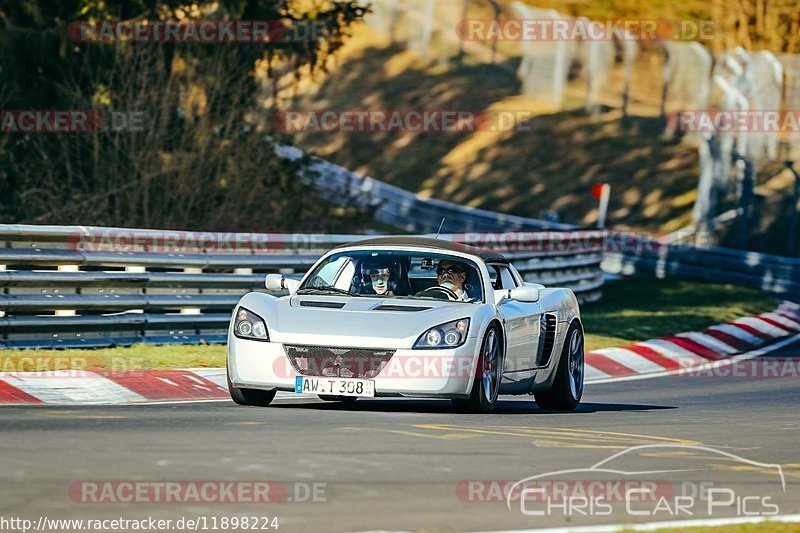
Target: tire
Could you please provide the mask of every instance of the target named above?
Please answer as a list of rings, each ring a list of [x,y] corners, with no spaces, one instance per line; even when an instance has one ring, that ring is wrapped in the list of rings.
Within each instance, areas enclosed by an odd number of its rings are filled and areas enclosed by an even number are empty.
[[[229,375],[227,377],[228,388],[231,398],[235,403],[239,405],[265,407],[269,405],[274,398],[277,391],[273,390],[269,391],[253,389],[242,389],[233,387]]]
[[[547,391],[535,394],[535,400],[538,406],[543,409],[562,410],[574,410],[580,402],[582,396],[584,384],[584,368],[585,364],[584,351],[584,338],[582,329],[577,322],[573,322],[568,330],[552,387]]]
[[[317,396],[323,401],[334,402],[340,402],[346,404],[352,404],[359,398],[355,397],[342,396],[322,395]]]
[[[499,392],[499,387],[502,376],[502,363],[503,359],[500,344],[500,337],[496,326],[492,326],[488,329],[481,346],[481,351],[475,378],[469,399],[452,400],[454,407],[459,411],[473,413],[489,413],[494,410]]]

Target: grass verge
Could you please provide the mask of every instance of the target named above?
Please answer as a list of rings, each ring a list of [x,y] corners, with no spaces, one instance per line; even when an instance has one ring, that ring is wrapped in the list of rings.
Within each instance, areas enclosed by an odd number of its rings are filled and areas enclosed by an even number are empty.
[[[72,349],[46,350],[0,350],[0,371],[14,371],[97,370],[101,369],[119,371],[129,370],[178,369],[212,367],[224,367],[226,359],[226,347],[222,345],[167,345],[159,346],[140,344],[129,347],[103,348],[90,350]]]
[[[634,278],[610,282],[604,287],[602,300],[582,307],[582,316],[587,334],[586,342],[588,350],[624,345],[686,331],[693,331],[718,323],[773,310],[777,305],[772,298],[756,290],[726,285],[674,279],[659,280]]]

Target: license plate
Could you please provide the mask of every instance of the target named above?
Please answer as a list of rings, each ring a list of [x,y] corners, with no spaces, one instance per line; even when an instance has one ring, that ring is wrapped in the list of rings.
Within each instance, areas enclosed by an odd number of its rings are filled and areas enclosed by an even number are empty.
[[[361,379],[337,378],[313,377],[298,376],[296,379],[295,392],[301,394],[316,394],[355,397],[375,397],[374,381]]]

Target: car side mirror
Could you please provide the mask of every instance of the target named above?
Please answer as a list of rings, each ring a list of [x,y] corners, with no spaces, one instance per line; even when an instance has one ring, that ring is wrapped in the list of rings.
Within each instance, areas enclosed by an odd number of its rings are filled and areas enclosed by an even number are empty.
[[[265,279],[265,285],[267,290],[273,292],[289,291],[290,293],[294,293],[299,288],[300,282],[296,280],[288,279],[280,274],[268,274]]]
[[[524,285],[516,288],[509,291],[509,298],[520,302],[533,303],[539,301],[540,297],[540,289],[536,287]]]

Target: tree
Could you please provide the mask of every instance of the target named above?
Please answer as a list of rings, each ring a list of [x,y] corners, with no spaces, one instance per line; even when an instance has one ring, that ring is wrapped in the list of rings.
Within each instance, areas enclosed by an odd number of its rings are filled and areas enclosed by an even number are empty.
[[[288,162],[275,157],[273,140],[282,138],[270,121],[281,94],[303,77],[323,68],[366,12],[354,1],[319,0],[309,7],[301,0],[228,0],[223,2],[162,0],[0,0],[0,110],[93,110],[104,118],[100,131],[64,134],[0,133],[0,222],[110,225],[219,230],[336,230],[356,227],[369,214],[360,209],[344,210],[318,195],[307,181],[299,179],[308,161]],[[264,43],[135,42],[120,40],[93,42],[91,29],[114,27],[108,22],[143,22],[272,21],[273,39]],[[287,39],[313,23],[315,38]],[[81,27],[77,21],[92,23]],[[109,127],[116,116],[116,127]]]

